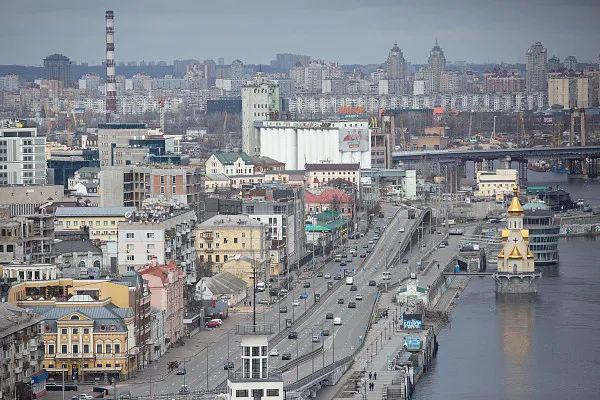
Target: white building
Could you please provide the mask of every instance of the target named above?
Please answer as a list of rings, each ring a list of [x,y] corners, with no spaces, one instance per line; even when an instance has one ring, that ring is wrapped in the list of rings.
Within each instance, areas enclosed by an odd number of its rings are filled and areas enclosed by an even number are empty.
[[[264,121],[276,118],[280,112],[280,100],[279,87],[277,83],[265,79],[262,75],[258,75],[254,80],[243,85],[241,90],[242,96],[242,148],[245,153],[251,156],[259,155],[261,146],[260,137],[257,132],[254,125],[258,121]]]
[[[205,163],[205,170],[206,174],[221,174],[226,176],[247,175],[249,176],[254,175],[254,165],[252,160],[245,152],[217,152],[210,156]]]
[[[36,128],[29,128],[19,127],[18,123],[0,122],[0,185],[42,185],[46,183],[46,155],[45,151],[46,143],[46,136],[38,136]]]
[[[2,267],[2,278],[12,279],[13,277],[17,282],[28,281],[32,281],[53,280],[60,277],[60,272],[55,264],[7,264]]]
[[[514,188],[518,186],[518,171],[514,169],[498,169],[495,171],[477,171],[477,182],[478,188],[474,195],[477,197],[493,197],[504,196],[512,193]]]
[[[287,170],[303,170],[306,164],[334,163],[339,164],[359,163],[361,169],[371,168],[371,146],[370,131],[367,120],[355,120],[353,121],[314,122],[286,121],[264,121],[256,125],[259,132],[262,145],[260,151],[260,156],[266,156],[285,163]]]

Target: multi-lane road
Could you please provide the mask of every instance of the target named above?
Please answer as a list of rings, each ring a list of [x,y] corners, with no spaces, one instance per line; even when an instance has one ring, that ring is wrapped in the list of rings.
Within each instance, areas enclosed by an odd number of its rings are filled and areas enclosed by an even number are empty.
[[[346,267],[332,260],[325,263],[315,262],[315,271],[307,270],[296,280],[288,295],[269,306],[261,306],[256,318],[256,323],[269,322],[276,332],[286,327],[286,318],[294,321],[292,330],[298,333],[298,339],[284,338],[273,346],[279,351],[279,356],[270,358],[270,368],[276,370],[290,361],[280,359],[283,353],[290,353],[293,360],[323,345],[323,353],[283,374],[285,382],[292,382],[311,373],[313,369],[317,369],[332,362],[335,354],[336,360],[352,354],[364,336],[377,294],[377,287],[369,286],[369,281],[374,280],[380,284],[386,263],[391,261],[391,255],[415,221],[410,219],[406,210],[385,203],[383,207],[384,218],[375,218],[374,223],[383,228],[380,239],[374,242],[374,237],[377,233],[372,229],[362,238],[348,241],[344,249],[337,252],[347,254]],[[138,374],[136,378],[119,385],[119,389],[129,391],[134,395],[153,393],[176,393],[184,382],[192,390],[200,390],[213,389],[226,379],[228,372],[222,367],[230,359],[238,368],[240,358],[239,349],[240,337],[235,334],[235,325],[241,323],[252,323],[252,313],[233,315],[225,321],[224,325],[209,332],[202,332],[187,341],[185,348],[168,353],[163,357],[170,361],[177,359],[182,366],[185,360],[186,375],[176,375],[174,371],[168,374],[163,362],[153,365]],[[353,278],[357,291],[350,291],[351,285],[334,285],[334,292],[323,298],[311,309],[315,293],[325,295],[329,282],[337,283],[334,277],[339,276],[344,279],[344,268]],[[400,268],[391,268],[392,282],[404,276],[408,271],[399,264]],[[333,326],[333,319],[326,319],[327,312],[342,319],[342,325]],[[323,330],[329,330],[330,336],[320,336],[319,343],[313,343],[312,335],[320,335]],[[304,313],[305,309],[311,313],[299,323],[294,322]],[[357,251],[357,257],[352,257],[348,251],[354,247]],[[268,296],[268,291],[256,294],[258,299]],[[356,308],[347,308],[350,301],[356,302]],[[362,296],[364,300],[355,300],[357,293]],[[309,295],[306,299],[299,299],[302,293]],[[279,312],[281,307],[287,307],[286,313]],[[311,283],[309,288],[303,287],[306,282]],[[344,299],[343,304],[338,304],[338,299]],[[366,254],[364,259],[359,254]],[[208,366],[208,381],[206,372]]]

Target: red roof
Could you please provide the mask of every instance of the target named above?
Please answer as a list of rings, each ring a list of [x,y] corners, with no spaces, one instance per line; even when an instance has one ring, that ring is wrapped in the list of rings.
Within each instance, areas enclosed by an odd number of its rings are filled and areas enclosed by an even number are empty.
[[[353,203],[353,198],[341,190],[336,188],[327,188],[319,194],[315,194],[307,190],[305,192],[305,202],[309,204],[331,204],[334,200],[342,203]]]
[[[160,278],[163,284],[168,284],[168,273],[171,272],[177,273],[178,268],[177,267],[175,261],[171,260],[168,265],[157,266],[159,265],[154,266],[150,265],[139,271],[139,275],[152,275]]]

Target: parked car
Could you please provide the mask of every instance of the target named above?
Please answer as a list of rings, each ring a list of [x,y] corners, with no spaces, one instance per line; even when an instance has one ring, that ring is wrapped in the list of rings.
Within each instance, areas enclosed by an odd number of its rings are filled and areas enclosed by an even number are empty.
[[[368,254],[372,252],[372,249],[370,248],[366,250],[366,254],[367,252]]]
[[[306,288],[310,288],[311,284],[310,286],[310,282],[307,281],[303,283],[303,287]]]
[[[288,334],[288,339],[297,339],[298,337],[298,333],[294,331],[293,331]]]
[[[264,305],[268,305],[269,304],[269,300],[265,298],[262,298],[258,300],[258,304]]]
[[[334,280],[341,280],[341,275],[335,275]]]
[[[347,307],[350,308],[356,308],[356,303],[354,302],[349,302]]]
[[[279,354],[278,349],[274,348],[270,350],[269,356],[279,356]]]
[[[369,282],[369,286],[377,286],[377,284],[375,280],[370,280]]]
[[[350,288],[350,291],[357,291],[357,287],[356,285],[352,285]]]
[[[405,258],[403,259],[402,260],[403,265],[404,264],[408,264],[408,260],[409,259]]]
[[[401,227],[400,229],[399,227],[399,232],[401,233],[405,232],[405,228]]]
[[[347,263],[344,261],[340,263],[340,266],[344,267],[342,266],[347,266]]]
[[[338,304],[344,304],[344,300],[345,302],[344,298],[339,298],[337,301]]]
[[[179,394],[189,394],[190,392],[189,386],[187,385],[182,385],[179,390]]]
[[[333,313],[330,312],[326,314],[326,319],[333,319],[334,317]]]
[[[324,273],[324,277],[325,279],[329,279],[331,278],[331,274],[327,273],[325,275]]]
[[[291,353],[283,353],[281,359],[284,360],[291,360],[291,357],[292,359]]]
[[[287,313],[288,309],[287,311],[287,306],[282,306],[279,308],[279,312],[282,313]]]
[[[312,337],[312,341],[313,343],[317,343],[320,342],[320,338],[319,335],[313,335]]]
[[[315,275],[318,277],[323,277],[323,273],[320,272]]]
[[[366,253],[362,253],[361,255],[360,253],[360,258],[366,258]]]
[[[344,254],[341,255],[342,258],[348,258],[348,255],[344,253]]]
[[[234,368],[234,362],[232,361],[226,361],[224,364],[224,370],[233,370]]]
[[[330,335],[330,331],[327,329],[323,329],[321,333],[323,337],[324,336],[328,336]]]
[[[342,325],[342,321],[341,317],[336,317],[335,319],[334,317],[333,324],[336,325]]]
[[[294,308],[295,307],[296,307],[300,305],[300,304],[299,300],[294,300],[292,304]]]
[[[176,373],[178,375],[185,375],[186,373],[186,369],[184,368],[179,368]]]
[[[218,322],[214,320],[209,320],[211,321],[206,322],[205,327],[208,328],[216,328],[220,326],[221,324]]]
[[[359,301],[357,300],[363,300],[363,296],[360,294],[356,294],[355,299],[355,300]]]

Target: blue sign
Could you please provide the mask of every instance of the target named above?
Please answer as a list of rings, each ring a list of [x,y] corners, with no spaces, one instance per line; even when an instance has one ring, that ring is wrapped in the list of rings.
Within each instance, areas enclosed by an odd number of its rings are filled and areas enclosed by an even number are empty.
[[[420,314],[404,314],[403,319],[403,329],[408,330],[418,330],[422,329],[422,315]]]
[[[419,351],[421,347],[421,342],[420,338],[411,336],[407,336],[409,337],[405,337],[404,343],[404,347],[409,351]]]

